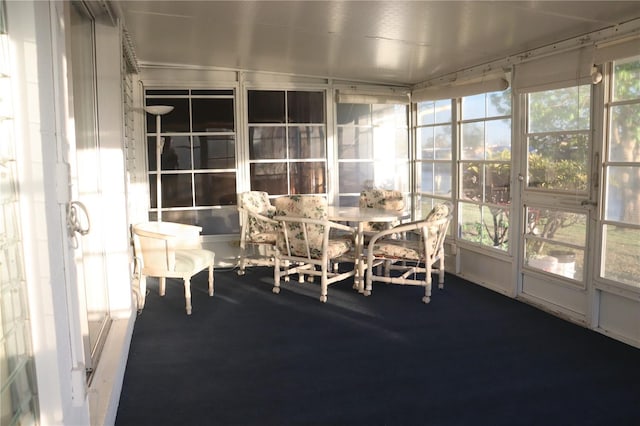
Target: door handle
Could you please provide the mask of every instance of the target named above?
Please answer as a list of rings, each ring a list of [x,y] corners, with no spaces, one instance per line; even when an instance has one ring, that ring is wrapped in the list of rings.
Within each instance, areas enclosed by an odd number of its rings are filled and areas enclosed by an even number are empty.
[[[581,202],[581,206],[588,206],[586,205],[593,206],[597,206],[597,202],[596,201],[586,200],[582,200]]]
[[[75,234],[76,232],[83,236],[88,234],[90,230],[90,224],[89,215],[87,210],[83,203],[79,201],[71,201],[68,206],[67,219],[67,223],[70,233]],[[84,221],[80,219],[79,211],[81,211],[84,217]]]

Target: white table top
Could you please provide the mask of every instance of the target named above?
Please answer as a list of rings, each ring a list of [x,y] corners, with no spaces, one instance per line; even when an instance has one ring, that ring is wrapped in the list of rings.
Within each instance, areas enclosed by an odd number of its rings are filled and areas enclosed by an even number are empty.
[[[411,217],[408,211],[399,212],[380,209],[370,208],[351,207],[329,206],[328,209],[328,216],[329,220],[334,221],[363,222],[392,222],[396,220]]]

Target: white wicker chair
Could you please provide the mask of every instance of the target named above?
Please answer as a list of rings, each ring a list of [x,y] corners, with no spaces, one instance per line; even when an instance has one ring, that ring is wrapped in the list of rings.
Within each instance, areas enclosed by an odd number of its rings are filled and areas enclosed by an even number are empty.
[[[274,293],[279,293],[281,276],[288,280],[290,275],[298,273],[300,282],[304,281],[305,275],[311,282],[315,276],[320,276],[320,299],[323,303],[327,301],[328,286],[334,283],[355,275],[355,267],[345,272],[339,272],[338,268],[332,268],[332,264],[351,249],[355,232],[354,228],[327,220],[327,202],[325,198],[320,196],[293,196],[278,197],[274,202],[276,209],[275,219],[280,223],[274,269]],[[334,239],[329,236],[335,230],[350,234],[351,238],[340,237]]]
[[[278,224],[273,218],[275,211],[275,207],[271,205],[269,198],[267,193],[262,191],[248,191],[238,195],[238,208],[241,226],[239,264],[238,275],[244,275],[246,266],[251,265],[273,266],[274,262],[275,248]],[[249,253],[250,248],[253,252]]]
[[[435,207],[425,219],[398,225],[386,230],[381,231],[373,236],[368,244],[367,257],[367,267],[365,295],[371,295],[373,282],[381,282],[390,284],[411,285],[421,286],[425,288],[425,294],[422,300],[425,304],[430,302],[432,282],[432,272],[439,272],[439,288],[443,288],[445,272],[444,263],[444,243],[448,227],[452,217],[450,204],[442,204]],[[382,269],[374,267],[381,262],[385,265]]]
[[[140,265],[139,293],[138,309],[143,309],[146,292],[146,276],[159,277],[159,296],[165,296],[166,278],[181,278],[184,283],[184,291],[186,303],[186,312],[189,316],[192,312],[191,297],[191,277],[201,271],[208,268],[208,292],[210,297],[214,295],[214,252],[202,249],[200,238],[202,227],[170,222],[147,222],[138,224],[132,226],[135,256]]]

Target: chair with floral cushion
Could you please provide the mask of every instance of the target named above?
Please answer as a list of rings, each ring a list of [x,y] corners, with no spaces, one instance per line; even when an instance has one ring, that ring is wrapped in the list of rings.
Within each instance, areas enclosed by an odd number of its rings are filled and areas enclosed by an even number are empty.
[[[276,208],[271,204],[267,193],[262,191],[247,191],[238,195],[238,209],[240,216],[241,231],[240,238],[240,247],[238,275],[244,275],[246,265],[273,266],[278,223],[273,218]],[[250,248],[253,253],[248,253]]]
[[[277,294],[280,290],[280,281],[283,276],[286,282],[290,275],[297,274],[301,283],[306,276],[309,282],[316,276],[320,276],[320,299],[323,303],[327,301],[328,286],[342,280],[355,275],[355,267],[343,273],[337,268],[332,268],[332,263],[351,250],[356,229],[335,222],[329,221],[327,217],[327,200],[321,196],[308,196],[293,195],[280,197],[274,200],[276,211],[275,219],[279,222],[280,228],[276,244],[276,250],[274,270],[274,283],[273,292]],[[329,236],[336,231],[349,233],[353,238],[338,237],[334,239]]]
[[[367,253],[367,267],[365,295],[371,295],[373,281],[393,284],[421,286],[425,288],[425,294],[422,300],[425,304],[430,302],[432,282],[432,272],[437,272],[439,276],[439,289],[444,287],[445,268],[444,261],[444,243],[449,224],[452,218],[452,206],[448,203],[436,205],[425,219],[397,225],[391,228],[379,232],[372,237],[369,243]],[[384,272],[372,267],[381,261],[385,262]]]
[[[361,191],[359,199],[359,208],[375,208],[383,210],[391,210],[401,212],[405,209],[405,204],[402,192],[395,190],[390,190],[374,188]],[[398,224],[400,222],[392,223],[386,223],[370,222],[364,224],[365,237],[369,237],[375,233],[383,230]]]

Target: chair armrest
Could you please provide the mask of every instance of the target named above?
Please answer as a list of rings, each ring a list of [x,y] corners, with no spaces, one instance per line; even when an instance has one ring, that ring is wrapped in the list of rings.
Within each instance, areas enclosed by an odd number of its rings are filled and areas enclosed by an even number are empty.
[[[355,233],[357,232],[356,228],[328,220],[324,219],[316,219],[300,217],[292,216],[276,216],[273,218],[277,221],[294,222],[323,226],[332,229],[336,229]]]
[[[427,230],[439,228],[443,223],[447,223],[451,220],[451,216],[436,220],[425,220],[423,219],[397,225],[389,229],[383,230],[372,236],[369,243],[369,247],[372,248],[377,241],[386,236],[402,234],[411,231],[419,231],[427,228]]]

